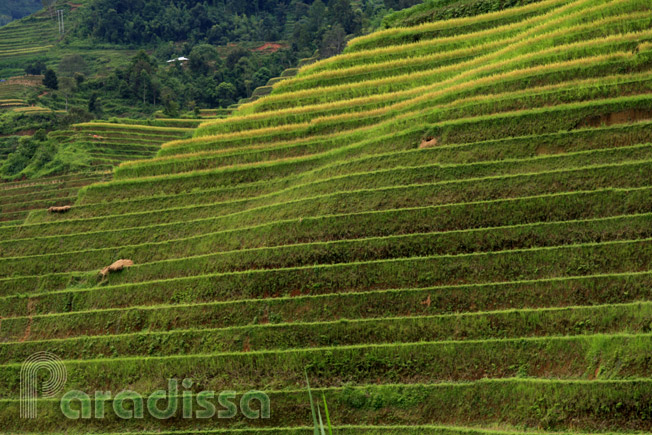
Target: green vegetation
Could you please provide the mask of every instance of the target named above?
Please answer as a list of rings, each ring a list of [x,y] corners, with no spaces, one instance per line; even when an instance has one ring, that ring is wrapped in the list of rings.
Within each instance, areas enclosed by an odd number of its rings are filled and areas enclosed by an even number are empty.
[[[70,57],[57,70],[60,90],[30,105],[29,95],[1,95],[4,119],[21,119],[3,142],[7,179],[51,169],[65,150],[77,149],[78,173],[0,184],[0,433],[362,433],[363,434],[508,435],[618,433],[619,435],[652,431],[652,5],[647,0],[431,1],[386,17],[386,29],[352,39],[342,55],[310,60],[257,90],[252,99],[227,109],[202,109],[166,101],[155,116],[97,119],[112,101],[98,94],[84,112],[57,113],[66,104],[77,105],[78,94],[67,95],[62,88],[72,84],[80,93],[99,85],[69,73],[92,62]],[[176,393],[181,401],[206,390],[236,390],[236,400],[253,388],[268,393],[272,408],[270,419],[184,419],[180,409],[169,419],[66,419],[58,408],[62,393],[37,400],[40,418],[20,420],[21,361],[42,349],[60,356],[68,373],[66,388],[89,392],[133,390],[148,398],[167,386],[169,378],[194,380]],[[124,12],[89,22],[89,14],[108,4],[94,1],[80,15],[77,32],[114,47],[133,39],[148,45],[167,38],[186,38],[188,46],[205,47],[194,54],[212,56],[205,45],[218,23],[228,22],[229,1],[196,6],[206,10],[198,31],[189,33],[169,19],[165,0],[145,17],[136,13],[137,3],[120,4]],[[118,89],[142,110],[158,97],[144,78],[201,73],[158,66],[157,54],[136,53],[106,77],[107,96]],[[295,37],[322,6],[324,22],[348,1],[290,3],[286,17],[305,10],[308,18],[294,20]],[[29,116],[59,123],[55,132],[36,132],[21,139]],[[281,1],[242,5],[246,17],[269,17]],[[362,14],[382,7],[400,8],[408,3],[371,1],[354,3]],[[233,100],[238,91],[225,83],[214,87]],[[341,32],[331,27],[327,49],[337,46]],[[186,2],[177,6],[180,18],[194,16]],[[287,33],[287,28],[263,21],[261,28]],[[130,260],[122,270],[104,269],[118,260]],[[71,205],[65,214],[46,210],[51,205]],[[210,75],[220,70],[211,60],[204,65]],[[240,26],[243,42],[253,27]],[[226,38],[235,30],[219,24]]]
[[[542,0],[501,0],[497,1],[493,0],[427,0],[421,4],[407,10],[391,14],[385,17],[382,23],[384,27],[390,28],[415,26],[419,24],[456,18],[468,17],[485,14],[489,17],[493,13],[506,9],[538,2]]]
[[[0,27],[12,21],[23,17],[39,10],[43,6],[40,0],[6,0],[0,7]]]
[[[49,0],[42,2],[43,10],[0,28],[0,134],[30,135],[37,130],[63,130],[73,124],[116,116],[140,119],[157,113],[171,119],[164,125],[195,129],[207,108],[222,107],[221,112],[205,113],[209,116],[223,116],[231,111],[227,108],[241,100],[251,101],[272,91],[271,85],[292,76],[301,57],[308,63],[318,59],[320,47],[324,58],[340,52],[348,38],[375,29],[389,8],[403,8],[415,4],[414,0],[397,2],[392,0],[359,4],[346,0],[307,2],[267,1],[249,5],[238,1],[172,3],[167,0],[148,0],[147,5],[126,1],[82,0],[78,2]],[[0,170],[1,179],[37,178],[41,176],[110,168],[125,160],[150,157],[160,143],[148,143],[149,149],[122,149],[113,143],[99,148],[83,139],[67,136],[62,143],[57,140],[45,141],[32,152],[18,147],[17,140],[0,138],[0,158],[11,157]],[[36,5],[10,2],[0,8],[0,26],[11,17],[19,18]],[[65,32],[58,27],[57,11],[63,11]],[[182,121],[173,119],[190,116],[195,120]]]

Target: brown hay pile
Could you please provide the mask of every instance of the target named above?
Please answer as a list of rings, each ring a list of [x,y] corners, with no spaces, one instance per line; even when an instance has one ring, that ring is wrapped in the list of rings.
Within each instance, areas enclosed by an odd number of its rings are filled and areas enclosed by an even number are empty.
[[[133,261],[128,259],[121,259],[106,267],[101,270],[99,274],[103,277],[105,277],[110,273],[121,271],[125,268],[135,265]]]
[[[428,137],[423,140],[419,146],[419,149],[423,149],[432,147],[436,146],[438,142],[437,138],[432,137]]]

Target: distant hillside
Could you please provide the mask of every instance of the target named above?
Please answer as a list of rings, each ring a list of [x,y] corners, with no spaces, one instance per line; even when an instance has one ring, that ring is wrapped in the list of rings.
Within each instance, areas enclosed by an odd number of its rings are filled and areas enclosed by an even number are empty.
[[[253,2],[234,0],[199,2],[192,0],[79,0],[75,2],[54,0],[51,9],[63,9],[65,33],[61,35],[56,20],[45,10],[0,28],[0,79],[28,73],[43,74],[47,66],[60,75],[72,77],[77,73],[85,75],[85,84],[76,87],[75,96],[88,100],[93,90],[101,93],[104,99],[121,100],[120,106],[137,107],[146,114],[173,100],[181,109],[225,107],[251,95],[255,88],[266,84],[268,80],[281,74],[286,68],[295,66],[299,59],[310,57],[318,50],[323,58],[339,53],[350,38],[377,28],[389,10],[414,5],[422,0],[387,0],[367,1],[347,0],[311,1],[269,0]],[[147,51],[151,67],[146,68],[147,78],[141,76],[142,66],[130,71],[128,65],[140,49]],[[190,59],[178,68],[167,60],[182,58]],[[78,101],[73,100],[72,107],[78,107]],[[69,63],[71,56],[78,58]],[[119,109],[112,114],[121,114]]]
[[[421,0],[377,0],[360,2],[356,0],[304,1],[286,0],[247,2],[223,0],[209,2],[158,0],[47,0],[45,9],[0,28],[0,178],[33,177],[76,170],[96,162],[92,146],[73,135],[71,140],[32,141],[27,137],[39,131],[68,130],[71,124],[114,117],[147,118],[157,112],[171,118],[194,116],[203,109],[226,108],[270,92],[273,84],[294,74],[301,58],[310,58],[309,62],[340,53],[349,38],[376,29],[388,11],[413,5]],[[52,11],[63,10],[64,24],[63,34]],[[121,156],[113,155],[109,164],[119,161]],[[44,86],[43,79],[47,74],[49,86]],[[72,148],[77,157],[70,158]]]
[[[0,3],[0,27],[14,20],[21,18],[37,11],[43,6],[41,0],[2,0]]]

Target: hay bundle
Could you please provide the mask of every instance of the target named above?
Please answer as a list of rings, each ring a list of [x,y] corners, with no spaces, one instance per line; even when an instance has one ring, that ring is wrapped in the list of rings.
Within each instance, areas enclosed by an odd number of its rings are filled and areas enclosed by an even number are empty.
[[[419,146],[420,149],[428,148],[436,146],[438,142],[437,138],[432,137],[428,137],[423,140]]]
[[[121,259],[104,268],[100,272],[101,277],[106,277],[110,273],[112,273],[120,271],[127,267],[134,266],[134,261],[127,259]]]

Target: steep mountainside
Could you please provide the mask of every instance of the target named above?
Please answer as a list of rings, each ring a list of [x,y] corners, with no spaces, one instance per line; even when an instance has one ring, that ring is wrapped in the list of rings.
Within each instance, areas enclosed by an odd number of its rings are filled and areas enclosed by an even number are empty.
[[[232,117],[204,121],[191,137],[165,142],[154,158],[120,164],[110,181],[84,186],[65,215],[32,210],[25,222],[0,225],[0,425],[2,433],[271,433],[312,433],[312,418],[306,376],[324,416],[324,400],[338,434],[447,434],[636,433],[652,431],[652,334],[652,4],[647,0],[544,0],[496,12],[385,30],[352,40],[344,54],[303,67],[296,77],[276,83],[271,94],[241,107]],[[39,418],[19,419],[21,362],[38,350],[58,354],[68,374],[64,391],[134,391],[146,396],[169,387],[169,378],[179,379],[178,404],[203,391],[236,391],[237,410],[249,389],[266,391],[272,404],[270,418],[184,418],[181,405],[170,419],[158,420],[145,410],[143,418],[120,419],[107,404],[105,418],[69,419],[59,409],[60,394],[37,400]],[[100,275],[98,271],[120,259],[133,261],[133,266]]]

